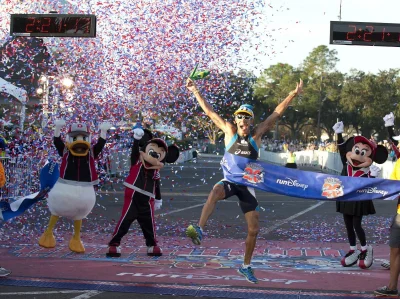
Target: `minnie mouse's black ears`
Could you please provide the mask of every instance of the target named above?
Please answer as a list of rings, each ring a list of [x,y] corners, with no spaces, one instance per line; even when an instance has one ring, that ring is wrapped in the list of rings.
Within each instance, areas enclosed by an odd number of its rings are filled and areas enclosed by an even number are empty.
[[[354,137],[351,137],[347,139],[345,143],[346,152],[351,152],[354,145]]]
[[[388,151],[385,146],[381,145],[378,145],[376,151],[375,149],[375,154],[373,160],[375,163],[382,164],[386,161],[387,161],[388,155]]]
[[[150,130],[146,129],[143,129],[144,133],[143,137],[140,140],[139,145],[140,147],[144,147],[149,140],[153,139],[153,135]]]
[[[172,163],[176,162],[179,157],[179,150],[178,146],[177,146],[173,144],[168,147],[168,152],[166,158],[166,162],[168,163]]]

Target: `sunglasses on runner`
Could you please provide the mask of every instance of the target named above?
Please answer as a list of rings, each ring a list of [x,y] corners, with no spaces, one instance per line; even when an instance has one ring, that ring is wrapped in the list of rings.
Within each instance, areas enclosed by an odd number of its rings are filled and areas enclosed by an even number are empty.
[[[252,119],[252,117],[248,115],[239,115],[241,114],[235,116],[237,117],[235,118],[240,119],[244,119],[248,120]]]

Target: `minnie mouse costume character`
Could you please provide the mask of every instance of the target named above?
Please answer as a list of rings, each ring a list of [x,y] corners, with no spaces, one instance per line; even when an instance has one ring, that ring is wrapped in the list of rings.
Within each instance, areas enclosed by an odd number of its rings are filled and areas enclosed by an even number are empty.
[[[362,136],[357,136],[349,138],[345,143],[342,136],[344,129],[343,122],[338,122],[332,127],[337,135],[337,141],[341,158],[343,165],[343,169],[341,175],[345,176],[373,178],[377,176],[380,170],[378,166],[371,164],[374,162],[380,164],[384,163],[387,159],[388,155],[387,149],[381,145],[377,145],[372,141]],[[369,244],[367,247],[365,232],[361,225],[363,216],[376,213],[372,200],[364,201],[336,201],[336,211],[342,213],[347,232],[348,239],[350,244],[350,251],[345,255],[341,261],[342,266],[347,267],[352,266],[357,263],[360,268],[365,269],[370,267],[373,262],[373,249]],[[356,238],[356,234],[361,244],[361,251],[357,250]]]
[[[146,243],[148,256],[162,256],[162,249],[157,244],[155,228],[154,211],[160,209],[162,205],[160,186],[160,169],[164,166],[164,162],[173,163],[179,158],[179,151],[178,147],[174,145],[168,146],[163,139],[153,137],[150,131],[139,128],[134,128],[134,140],[131,155],[131,168],[124,184],[126,188],[125,189],[123,210],[110,242],[106,256],[111,257],[121,257],[120,243],[122,238],[127,234],[130,227],[134,220],[137,220],[142,230]]]

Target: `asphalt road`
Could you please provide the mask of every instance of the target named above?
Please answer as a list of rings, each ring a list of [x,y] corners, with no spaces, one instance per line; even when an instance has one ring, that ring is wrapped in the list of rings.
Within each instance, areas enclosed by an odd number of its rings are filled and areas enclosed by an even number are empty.
[[[261,208],[260,219],[260,232],[258,242],[262,242],[266,240],[291,241],[300,243],[315,242],[335,242],[346,243],[346,234],[341,215],[335,211],[335,203],[288,197],[264,192],[256,191],[258,201]],[[168,166],[162,170],[162,188],[163,206],[157,215],[158,235],[165,237],[185,236],[184,232],[187,226],[192,223],[197,223],[203,205],[212,186],[222,178],[222,171],[219,164],[221,156],[208,157],[200,156],[197,163],[188,162],[184,164]],[[105,245],[121,212],[123,199],[123,188],[122,184],[124,177],[114,178],[98,192],[98,198],[96,206],[83,225],[82,233],[97,230],[103,237],[99,241]],[[76,299],[93,298],[97,299],[110,298],[144,298],[148,299],[163,298],[189,298],[162,295],[117,293],[41,288],[10,286],[0,286],[0,298],[34,298],[45,299],[49,298]],[[217,208],[208,223],[206,230],[205,238],[225,238],[243,242],[246,235],[246,226],[236,196],[218,203]],[[391,217],[395,212],[396,203],[392,201],[375,201],[376,215],[365,217],[364,225],[369,243],[383,244],[387,242],[389,224]],[[66,221],[60,224],[59,230],[70,231],[73,227]],[[31,226],[46,225],[48,220],[48,214],[44,214],[40,221]],[[130,230],[140,230],[136,222]],[[319,171],[318,169],[302,168],[306,170]]]

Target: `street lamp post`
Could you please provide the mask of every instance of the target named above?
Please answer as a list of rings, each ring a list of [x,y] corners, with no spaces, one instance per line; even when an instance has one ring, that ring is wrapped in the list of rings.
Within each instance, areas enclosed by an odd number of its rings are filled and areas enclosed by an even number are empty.
[[[317,138],[318,142],[320,141],[321,137],[321,124],[320,120],[321,116],[321,112],[323,104],[323,103],[326,99],[326,97],[323,98],[323,100],[321,96],[319,103],[318,115],[317,122]]]
[[[52,103],[52,108],[50,109],[49,97],[50,91],[50,79],[54,79],[56,77],[54,76],[46,76],[42,75],[39,80],[39,82],[43,85],[37,89],[37,93],[38,95],[42,95],[42,120],[41,125],[43,129],[47,124],[48,122],[48,115],[55,112],[60,103],[60,107],[64,105],[61,105],[59,97],[55,97],[56,100],[57,98],[57,103]],[[72,88],[73,84],[73,80],[68,77],[63,77],[65,78],[61,79],[61,84],[64,88],[68,90]]]
[[[323,103],[327,98],[322,89],[323,87],[323,81],[324,73],[321,71],[319,78],[320,79],[319,86],[319,105],[317,121],[317,142],[320,142],[321,138],[321,123],[320,118],[321,120],[321,114]]]
[[[41,127],[43,128],[47,125],[48,121],[48,115],[49,109],[48,105],[49,99],[49,80],[46,76],[42,76],[39,78],[39,82],[43,85],[36,90],[38,95],[41,95],[42,101],[42,116]]]
[[[274,140],[278,140],[278,136],[279,132],[278,129],[279,131],[279,119],[277,119],[275,125]]]
[[[279,140],[279,120],[281,119],[277,118],[275,125],[274,140]],[[283,96],[278,97],[280,98],[279,103],[278,101],[278,105],[282,102],[284,98],[283,97]],[[282,80],[282,75],[281,78]]]

